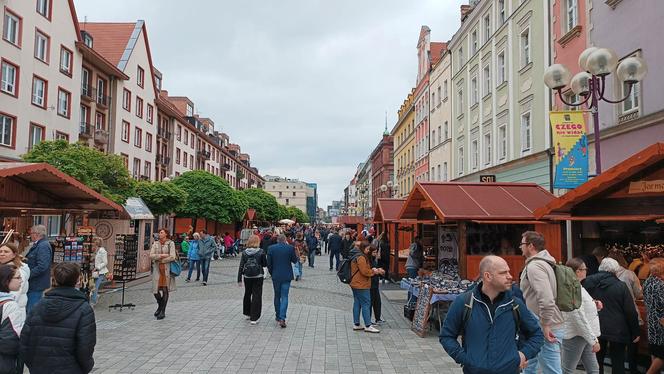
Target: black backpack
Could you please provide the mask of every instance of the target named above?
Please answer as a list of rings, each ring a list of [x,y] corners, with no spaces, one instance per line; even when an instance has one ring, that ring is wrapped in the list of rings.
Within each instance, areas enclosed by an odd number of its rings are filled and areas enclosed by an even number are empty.
[[[341,282],[346,284],[350,284],[352,279],[359,270],[359,268],[351,275],[351,263],[357,260],[357,256],[353,257],[344,259],[340,264],[339,269],[337,272],[338,277]]]
[[[461,338],[465,345],[465,334],[466,326],[471,315],[472,309],[474,304],[474,300],[473,295],[474,287],[469,290],[463,295],[464,299],[464,309],[462,321],[461,330],[459,334]],[[520,334],[520,315],[519,306],[516,301],[514,297],[512,299],[512,312],[515,324],[516,330],[515,336],[515,340],[519,340]]]
[[[252,255],[246,255],[246,260],[243,269],[243,275],[247,277],[256,277],[260,276],[263,269],[258,260],[259,256],[262,254],[262,250]]]

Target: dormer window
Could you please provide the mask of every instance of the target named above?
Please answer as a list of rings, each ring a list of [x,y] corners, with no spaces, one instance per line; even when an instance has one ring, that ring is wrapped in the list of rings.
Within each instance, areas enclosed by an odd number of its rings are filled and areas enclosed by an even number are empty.
[[[93,39],[91,35],[85,31],[81,31],[83,41],[86,46],[90,48],[93,48]]]

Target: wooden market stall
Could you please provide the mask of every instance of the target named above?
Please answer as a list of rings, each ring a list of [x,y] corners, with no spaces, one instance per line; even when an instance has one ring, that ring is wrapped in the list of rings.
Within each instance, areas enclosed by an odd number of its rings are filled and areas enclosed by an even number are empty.
[[[533,230],[541,232],[545,236],[547,250],[559,261],[562,253],[561,226],[559,222],[542,221],[535,218],[534,211],[555,199],[553,195],[538,185],[531,183],[473,183],[451,182],[417,182],[400,211],[398,219],[402,222],[415,222],[425,250],[425,270],[436,270],[444,260],[455,259],[459,264],[460,277],[474,280],[479,274],[478,270],[480,259],[489,254],[499,255],[507,261],[513,276],[517,280],[524,264],[524,259],[519,248],[521,235],[524,231]],[[408,252],[401,249],[399,257],[406,257]]]
[[[337,224],[342,225],[355,231],[359,233],[363,230],[366,223],[366,219],[362,216],[339,216],[338,219]]]
[[[399,222],[398,216],[406,199],[397,199],[379,198],[373,214],[373,222],[377,228],[377,235],[385,231],[389,241],[390,247],[390,266],[389,273],[394,280],[401,277],[406,274],[405,267],[405,258],[399,258],[399,249],[407,248],[412,241],[414,234],[414,225],[404,222]]]
[[[589,181],[546,205],[535,212],[536,217],[557,220],[572,220],[572,256],[582,256],[590,269],[597,266],[591,252],[596,247],[604,247],[610,252],[618,253],[624,257],[627,264],[638,273],[642,281],[647,277],[649,271],[639,271],[644,254],[650,259],[657,257],[664,257],[664,208],[664,143],[655,143]],[[646,312],[642,300],[636,300],[642,319],[646,320]],[[647,349],[646,328],[642,327],[641,347]]]

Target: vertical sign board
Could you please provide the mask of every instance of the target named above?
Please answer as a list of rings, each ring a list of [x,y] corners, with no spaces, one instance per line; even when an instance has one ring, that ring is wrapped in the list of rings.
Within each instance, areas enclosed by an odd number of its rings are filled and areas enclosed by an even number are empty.
[[[411,326],[411,330],[421,337],[425,337],[427,329],[429,325],[429,317],[433,292],[433,288],[426,284],[422,284],[420,287],[416,307]]]
[[[553,139],[554,153],[554,188],[574,189],[588,180],[588,146],[585,121],[583,111],[563,111],[557,112],[551,111],[550,117]]]
[[[440,269],[442,261],[448,259],[453,259],[457,261],[459,260],[459,249],[457,237],[457,226],[446,226],[438,225],[438,268]]]

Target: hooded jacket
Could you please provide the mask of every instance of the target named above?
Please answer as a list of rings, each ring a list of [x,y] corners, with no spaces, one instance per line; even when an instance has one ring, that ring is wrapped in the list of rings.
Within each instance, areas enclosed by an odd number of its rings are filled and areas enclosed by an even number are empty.
[[[529,310],[539,317],[542,325],[546,325],[554,327],[559,327],[564,321],[562,313],[556,304],[557,293],[555,272],[550,263],[556,263],[555,259],[546,249],[539,252],[535,255],[527,259],[522,273],[520,277],[521,281],[520,285]],[[545,261],[534,259],[536,258],[544,259]]]
[[[27,319],[21,333],[20,342],[20,355],[29,369],[31,374],[69,374],[88,373],[93,369],[94,363],[93,354],[96,343],[96,326],[94,313],[82,292],[70,287],[56,287],[47,292],[44,297],[33,309]]]
[[[599,272],[586,278],[582,284],[594,300],[595,299],[600,300],[603,304],[603,309],[598,312],[601,329],[601,339],[621,343],[628,343],[633,341],[636,337],[640,335],[637,312],[628,287],[613,274],[605,271],[599,271]]]
[[[539,352],[544,341],[544,337],[537,320],[522,300],[514,296],[510,289],[498,295],[493,304],[497,305],[493,316],[482,295],[482,282],[471,290],[473,301],[473,306],[464,328],[463,346],[457,340],[461,333],[464,322],[465,303],[467,298],[465,293],[457,297],[451,304],[440,333],[439,340],[445,350],[455,361],[463,366],[463,372],[475,374],[506,373],[519,373],[520,358],[518,352],[522,352],[528,360],[533,359]],[[519,340],[516,339],[515,317],[512,310],[515,302],[519,311]]]
[[[12,295],[8,293],[0,292],[0,302],[2,311],[0,329],[0,373],[17,373],[17,360],[19,353],[19,337],[25,321],[25,308],[20,307]]]
[[[264,278],[264,272],[263,268],[267,267],[267,260],[266,255],[262,248],[247,248],[242,252],[241,259],[238,271],[238,275],[237,279],[238,283],[242,281],[243,277],[246,278]],[[243,274],[244,267],[247,260],[250,256],[255,256],[258,264],[261,268],[260,275],[252,277]]]

